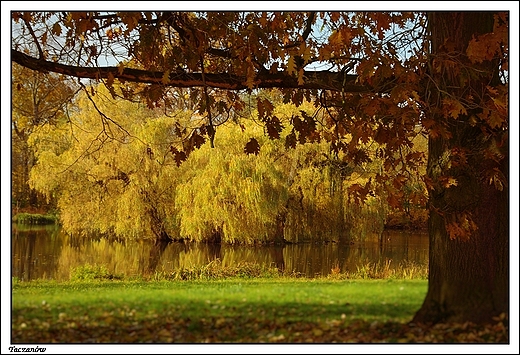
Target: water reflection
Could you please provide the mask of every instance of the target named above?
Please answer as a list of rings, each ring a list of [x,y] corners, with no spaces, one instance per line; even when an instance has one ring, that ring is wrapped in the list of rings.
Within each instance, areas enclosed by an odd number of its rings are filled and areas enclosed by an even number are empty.
[[[149,260],[147,270],[147,274],[153,274],[157,268],[158,263],[161,259],[162,255],[166,249],[169,244],[167,241],[163,240],[156,240],[153,244],[152,248],[151,248]]]
[[[125,240],[109,240],[105,238],[85,238],[68,236],[56,227],[22,228],[13,224],[12,241],[12,276],[21,280],[44,279],[69,280],[71,269],[87,264],[105,266],[111,274],[130,276],[149,275],[155,272],[170,272],[182,267],[203,266],[214,260],[219,259],[223,265],[234,265],[240,262],[251,262],[268,265],[282,270],[300,273],[308,277],[329,275],[334,267],[342,271],[356,271],[359,266],[369,263],[384,263],[391,259],[391,266],[395,267],[402,263],[412,262],[419,265],[428,265],[428,239],[427,234],[419,232],[386,231],[379,236],[374,236],[363,243],[349,244],[338,243],[318,244],[291,244],[283,246],[236,246],[212,244],[177,243]]]

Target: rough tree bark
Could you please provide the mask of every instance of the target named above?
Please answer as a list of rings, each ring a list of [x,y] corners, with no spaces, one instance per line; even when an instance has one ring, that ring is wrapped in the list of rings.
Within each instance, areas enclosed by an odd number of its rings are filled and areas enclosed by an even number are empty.
[[[434,323],[444,321],[471,321],[477,323],[491,322],[493,317],[508,312],[509,304],[509,215],[508,186],[500,190],[483,178],[485,169],[493,168],[489,159],[485,159],[483,152],[487,136],[481,129],[470,124],[468,111],[467,117],[460,117],[449,125],[450,139],[429,139],[428,175],[437,189],[430,191],[429,235],[430,239],[429,258],[429,286],[427,295],[422,306],[415,316],[413,322]],[[455,52],[464,53],[473,34],[485,33],[493,31],[493,12],[466,12],[462,13],[432,13],[429,17],[432,34],[432,57],[443,52],[443,44],[450,42]],[[446,230],[446,224],[456,220],[464,223],[464,216],[471,216],[477,228],[468,238],[451,239]],[[430,73],[438,83],[443,82],[441,90],[457,94],[458,78],[447,73],[440,78],[438,74]],[[468,165],[454,166],[446,162],[454,148],[470,152],[467,156]],[[458,185],[443,189],[438,182],[444,176],[452,176],[458,181]],[[498,167],[505,175],[508,182],[508,157],[506,156]],[[471,85],[485,85],[498,79],[491,74],[485,81],[476,82]],[[432,100],[440,99],[441,92],[432,93]],[[509,148],[505,146],[501,149],[507,154]],[[497,67],[490,68],[492,73],[497,71]]]

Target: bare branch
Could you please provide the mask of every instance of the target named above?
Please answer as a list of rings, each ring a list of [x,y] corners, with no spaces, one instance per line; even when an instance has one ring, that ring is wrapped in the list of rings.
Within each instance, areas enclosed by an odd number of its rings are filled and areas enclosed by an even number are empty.
[[[28,29],[30,33],[33,38],[38,50],[40,60],[44,60],[44,53],[37,38],[33,29],[29,21],[24,17],[22,17],[24,21],[24,22]]]

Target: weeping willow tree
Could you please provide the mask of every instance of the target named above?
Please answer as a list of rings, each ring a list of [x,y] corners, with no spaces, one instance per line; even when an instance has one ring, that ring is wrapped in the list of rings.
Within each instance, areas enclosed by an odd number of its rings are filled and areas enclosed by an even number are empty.
[[[356,188],[367,182],[379,166],[379,162],[357,166],[351,166],[345,163],[341,154],[334,154],[327,142],[309,139],[287,150],[287,141],[300,139],[299,132],[290,126],[300,117],[312,117],[319,121],[323,117],[313,103],[308,101],[299,106],[278,102],[271,112],[279,123],[280,139],[269,139],[262,126],[254,123],[261,118],[261,112],[254,111],[238,124],[219,127],[215,139],[215,149],[205,145],[193,152],[181,166],[182,173],[175,193],[177,216],[181,235],[190,240],[197,241],[253,244],[264,243],[323,241],[348,241],[361,239],[369,232],[381,232],[387,209],[378,197],[372,196],[360,203],[356,199]],[[260,99],[267,95],[276,103],[276,93],[263,93]],[[249,145],[258,145],[258,151]]]
[[[30,143],[36,153],[37,163],[31,172],[30,183],[33,188],[57,199],[61,222],[67,232],[77,234],[97,233],[137,238],[173,239],[178,237],[173,203],[176,177],[178,170],[174,157],[170,152],[172,146],[180,141],[178,130],[179,121],[187,123],[194,119],[189,112],[178,112],[175,118],[165,116],[140,104],[122,100],[113,100],[106,89],[100,86],[95,96],[90,96],[86,90],[77,98],[78,110],[54,126],[46,126],[30,136]]]
[[[329,144],[322,142],[298,146],[293,153],[294,164],[298,167],[290,188],[291,196],[287,217],[285,235],[287,239],[294,242],[305,241],[326,241],[349,242],[363,239],[370,234],[377,234],[382,231],[389,209],[383,196],[370,196],[361,199],[358,189],[369,182],[381,164],[377,160],[369,164],[355,166],[345,163],[341,155],[331,153]]]
[[[298,107],[291,104],[279,104],[273,112],[285,123],[290,123],[293,128],[284,130],[285,144],[293,139],[299,141],[288,154],[286,168],[289,197],[287,204],[284,234],[286,240],[291,242],[312,241],[350,241],[363,239],[368,233],[381,233],[388,210],[383,196],[371,196],[360,198],[361,194],[357,189],[362,188],[369,189],[365,186],[381,167],[381,160],[375,155],[379,145],[370,140],[362,148],[372,155],[370,163],[361,159],[356,163],[349,162],[344,153],[337,151],[334,145],[341,144],[339,140],[326,141],[312,138],[306,131],[308,122],[316,121],[315,130],[322,135],[334,135],[338,132],[326,128],[330,112],[324,112],[323,107],[314,102],[305,101]],[[348,142],[352,141],[352,136],[347,134],[344,139]]]
[[[369,233],[381,232],[388,208],[379,197],[373,196],[359,200],[365,193],[360,191],[381,167],[377,154],[377,145],[367,141],[366,150],[374,155],[369,164],[361,160],[358,165],[346,163],[343,153],[334,152],[330,143],[302,133],[298,120],[316,120],[319,124],[324,116],[312,101],[305,101],[299,107],[277,100],[278,92],[260,92],[256,100],[269,98],[277,104],[272,109],[273,117],[278,121],[279,139],[273,139],[260,122],[263,113],[255,109],[238,113],[231,124],[221,124],[214,138],[214,149],[199,134],[203,116],[185,107],[168,113],[139,104],[114,98],[108,90],[98,86],[95,97],[85,90],[75,99],[78,109],[54,126],[46,126],[31,135],[30,143],[35,151],[38,162],[31,172],[31,186],[58,201],[61,222],[68,233],[113,235],[121,237],[251,244],[316,241],[346,241],[359,240]],[[188,157],[182,152],[191,149]],[[289,142],[300,140],[292,147]]]
[[[176,195],[176,205],[181,234],[187,238],[196,241],[216,241],[230,243],[244,243],[248,244],[279,241],[281,237],[277,222],[284,210],[288,192],[283,167],[275,162],[281,153],[276,149],[276,143],[263,137],[262,128],[249,123],[243,130],[236,125],[221,127],[216,136],[216,146],[213,150],[207,145],[192,153],[187,161],[181,166],[182,177],[177,186]],[[262,146],[262,153],[246,155],[241,148],[247,144],[248,136],[257,136]]]

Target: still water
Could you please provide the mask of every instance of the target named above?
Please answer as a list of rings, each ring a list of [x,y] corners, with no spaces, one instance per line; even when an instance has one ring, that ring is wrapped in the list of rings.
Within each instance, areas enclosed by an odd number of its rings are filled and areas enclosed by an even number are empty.
[[[331,269],[339,267],[341,272],[356,271],[358,267],[371,263],[376,264],[391,261],[391,267],[412,262],[418,265],[428,265],[428,235],[423,232],[384,231],[381,235],[369,237],[366,241],[353,244],[328,243],[324,244],[291,244],[283,246],[240,246],[182,243],[156,244],[152,241],[110,240],[103,238],[87,238],[73,237],[63,233],[58,226],[32,227],[13,225],[11,249],[12,261],[12,276],[25,281],[37,279],[69,280],[71,269],[87,264],[105,266],[113,275],[138,276],[157,272],[170,272],[182,267],[203,266],[214,260],[219,259],[223,265],[232,265],[242,262],[252,262],[271,266],[302,274],[308,277],[325,276],[331,273]]]

